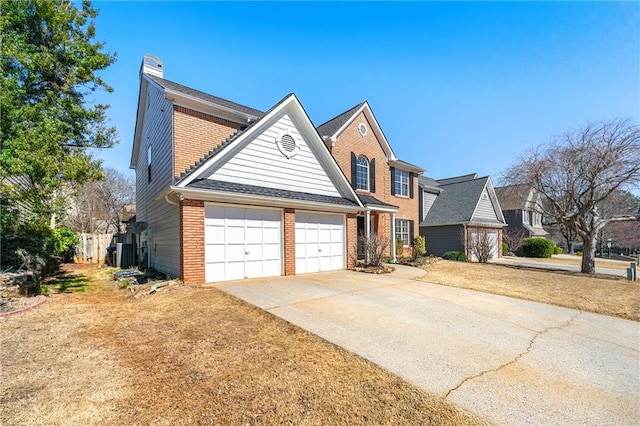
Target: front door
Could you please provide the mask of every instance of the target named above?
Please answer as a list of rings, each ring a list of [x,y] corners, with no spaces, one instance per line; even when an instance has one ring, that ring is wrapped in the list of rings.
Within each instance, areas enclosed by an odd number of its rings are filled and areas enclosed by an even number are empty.
[[[365,216],[357,216],[357,254],[358,260],[363,260],[366,258],[365,247],[366,243],[365,224]],[[376,226],[377,216],[371,215],[370,220],[369,233],[371,234],[375,233]]]

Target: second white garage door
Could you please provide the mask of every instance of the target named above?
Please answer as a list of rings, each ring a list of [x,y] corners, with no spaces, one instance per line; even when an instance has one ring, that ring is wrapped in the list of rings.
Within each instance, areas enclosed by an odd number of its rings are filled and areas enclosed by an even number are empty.
[[[295,221],[296,274],[341,269],[345,268],[344,225],[344,216],[314,213],[296,212]]]
[[[258,209],[205,205],[205,277],[207,282],[270,276],[276,276],[281,274],[281,256],[282,214],[281,210]]]

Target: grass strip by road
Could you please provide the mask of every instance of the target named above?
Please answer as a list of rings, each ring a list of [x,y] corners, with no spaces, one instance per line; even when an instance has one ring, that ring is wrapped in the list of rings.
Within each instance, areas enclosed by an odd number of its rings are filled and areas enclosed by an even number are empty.
[[[429,282],[507,296],[544,303],[640,321],[640,284],[621,279],[614,279],[594,277],[585,274],[531,270],[501,265],[460,262],[441,260],[424,266],[428,273],[422,280]]]
[[[373,364],[288,323],[217,290],[170,284],[151,296],[145,292],[131,293],[130,289],[118,290],[109,281],[92,279],[93,269],[84,267],[72,273],[86,276],[89,284],[86,292],[52,294],[49,301],[39,308],[0,322],[1,371],[0,424],[291,424],[314,425],[337,424],[417,424],[424,425],[483,424],[480,420],[441,398],[423,391]],[[102,269],[98,277],[109,276]]]

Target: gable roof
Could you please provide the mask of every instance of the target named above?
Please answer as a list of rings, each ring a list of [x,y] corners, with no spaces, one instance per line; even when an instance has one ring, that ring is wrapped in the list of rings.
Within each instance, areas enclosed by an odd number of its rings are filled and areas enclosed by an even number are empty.
[[[355,115],[355,111],[359,110],[365,103],[367,101],[364,101],[359,104],[317,127],[318,133],[322,136],[331,136],[335,135],[340,128]]]
[[[323,124],[317,127],[317,131],[322,138],[328,138],[334,143],[337,138],[355,119],[362,112],[369,122],[375,135],[380,142],[381,146],[389,161],[394,161],[398,160],[371,109],[367,101],[365,101],[342,113]]]
[[[501,206],[504,211],[511,210],[525,210],[530,200],[532,188],[529,185],[523,184],[515,185],[497,187],[495,189],[497,195]]]
[[[309,142],[317,148],[316,153],[320,162],[326,166],[326,171],[334,183],[336,190],[348,200],[347,204],[360,207],[362,206],[356,194],[320,137],[304,109],[295,95],[291,93],[277,103],[253,123],[231,136],[221,144],[199,160],[185,172],[171,189],[177,192],[185,189],[194,188],[193,183],[206,177],[208,170],[224,162],[246,143],[250,142],[252,137],[259,135],[278,115],[284,111],[293,116],[300,127],[299,131],[303,132],[307,135]],[[272,196],[277,192],[279,198],[292,199],[290,195],[286,195],[282,190],[270,190],[252,185],[244,185],[236,186],[226,184],[218,185],[217,190],[231,192],[227,190],[237,188],[240,193],[261,196]],[[295,198],[300,201],[314,201],[310,199]],[[201,186],[197,189],[206,189]],[[334,202],[328,204],[338,204]]]
[[[261,117],[265,112],[239,104],[225,99],[208,94],[157,76],[147,74],[148,77],[155,82],[166,91],[175,92],[197,99],[201,101],[211,103],[228,109],[237,112],[257,117]]]
[[[436,184],[440,192],[429,210],[425,219],[421,222],[419,226],[436,226],[458,224],[471,222],[477,206],[486,187],[494,204],[498,200],[492,192],[491,178],[487,176],[478,178],[476,173],[467,175],[438,180],[420,177],[419,182],[422,187],[426,189]],[[494,221],[482,220],[487,224],[504,225],[503,217],[501,221]],[[502,215],[499,209],[494,209],[499,219]]]

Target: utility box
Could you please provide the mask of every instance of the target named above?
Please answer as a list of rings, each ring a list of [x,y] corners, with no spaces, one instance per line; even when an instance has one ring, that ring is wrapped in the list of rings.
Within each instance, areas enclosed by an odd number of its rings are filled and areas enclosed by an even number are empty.
[[[116,243],[116,267],[123,268],[128,268],[136,265],[136,255],[135,244],[131,243]]]

